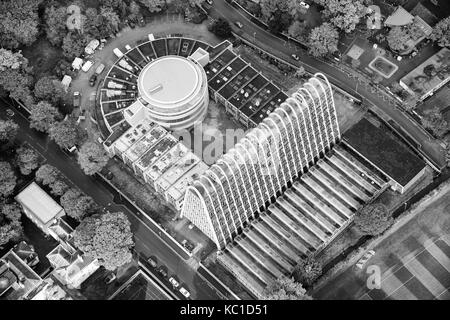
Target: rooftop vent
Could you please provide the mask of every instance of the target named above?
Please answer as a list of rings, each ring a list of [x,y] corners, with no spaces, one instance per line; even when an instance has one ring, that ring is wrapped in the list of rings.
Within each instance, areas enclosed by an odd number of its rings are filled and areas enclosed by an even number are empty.
[[[162,90],[163,88],[162,84],[159,84],[155,86],[154,87],[149,89],[149,94],[151,95],[156,93]]]

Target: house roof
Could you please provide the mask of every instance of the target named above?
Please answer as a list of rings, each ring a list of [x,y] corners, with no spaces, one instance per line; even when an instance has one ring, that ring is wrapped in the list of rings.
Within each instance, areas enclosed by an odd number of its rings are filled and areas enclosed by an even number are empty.
[[[29,213],[35,216],[41,223],[46,224],[53,219],[58,216],[63,209],[58,203],[54,200],[41,188],[34,182],[33,182],[15,197],[16,201],[28,209]]]
[[[399,6],[396,11],[393,12],[385,21],[385,25],[394,26],[401,26],[409,24],[413,22],[414,16],[404,9],[403,7]]]

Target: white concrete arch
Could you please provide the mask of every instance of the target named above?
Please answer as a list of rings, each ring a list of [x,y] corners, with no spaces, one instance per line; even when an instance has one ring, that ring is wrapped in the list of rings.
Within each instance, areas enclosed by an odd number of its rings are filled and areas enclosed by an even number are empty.
[[[229,199],[225,197],[226,193],[222,182],[221,182],[219,177],[213,169],[217,167],[217,165],[213,165],[208,171],[209,172],[214,176],[216,180],[218,185],[220,185],[221,189],[222,189],[223,195],[226,201],[227,205],[227,207],[235,225],[235,229],[237,235],[238,232],[237,229],[237,225],[233,216],[233,211],[232,211],[229,203]],[[234,196],[232,196],[236,210],[236,215],[237,213],[238,217],[241,227],[243,227],[243,223],[238,213],[236,203],[234,199]],[[229,184],[228,177],[227,179],[227,180]]]
[[[309,110],[313,108],[316,120],[317,129],[319,130],[320,128],[319,118],[317,113],[316,106],[314,99],[309,91],[305,88],[300,88],[299,91],[304,92],[310,99],[312,103],[307,103],[307,107]],[[313,130],[317,140],[317,135],[320,142],[321,148],[319,148],[319,152],[323,151],[324,145],[321,133],[316,131],[317,130]],[[316,155],[319,156],[319,154]]]
[[[287,156],[285,152],[284,144],[281,138],[281,131],[279,127],[276,123],[273,118],[269,117],[274,113],[272,112],[269,116],[265,118],[261,124],[263,126],[265,125],[271,132],[273,138],[276,144],[276,148],[278,156],[279,164],[280,166],[282,162],[281,151],[280,143],[283,144],[283,151],[285,154],[286,162],[287,160]],[[281,167],[281,170],[284,181],[283,185],[286,186],[288,182],[292,180],[292,174],[289,166],[288,164],[288,169],[289,173],[288,174],[289,179],[286,178],[285,168]],[[269,126],[268,122],[271,122],[278,132],[278,136],[279,138],[277,139],[275,134],[271,127]]]
[[[226,216],[225,211],[221,202],[220,199],[217,189],[214,185],[213,183],[206,173],[205,173],[201,176],[201,180],[203,178],[205,181],[206,182],[211,185],[212,188],[216,194],[217,198],[217,201],[220,207],[220,211],[221,211],[224,223],[226,226],[230,239],[233,239],[232,234],[232,233],[228,224],[226,221]],[[232,218],[233,222],[234,224],[234,220]],[[205,191],[209,192],[208,190]]]
[[[336,109],[334,101],[334,99],[330,99],[332,100],[332,108],[334,116],[335,122],[334,120],[333,124],[337,124],[335,125],[337,133],[336,135],[340,140],[341,135],[339,126],[337,120],[338,119],[337,116]],[[318,73],[314,74],[315,77],[319,77],[323,78],[327,85],[331,93],[332,91],[332,87],[327,77],[322,73]]]
[[[296,158],[298,159],[298,163],[302,166],[301,168],[302,174],[303,172],[302,158],[299,150],[298,149],[298,145],[296,137],[295,139],[294,128],[294,123],[288,113],[281,106],[277,108],[276,108],[273,113],[281,118],[281,116],[277,113],[275,113],[279,110],[284,113],[284,114],[288,120],[291,125],[292,135],[294,137],[293,141],[294,139],[295,153],[292,149],[292,141],[289,142],[289,147],[291,151],[291,154],[294,159],[295,174],[297,175],[299,171],[298,168],[297,161],[295,161],[295,157]],[[288,130],[287,132],[287,126],[283,123],[287,134]],[[285,104],[283,102],[281,105]]]
[[[302,105],[307,103],[305,99],[302,94],[298,93],[295,93],[294,96],[295,99],[293,101],[298,105],[300,110],[301,110],[301,114],[303,117],[305,127],[304,129],[309,139],[311,154],[312,158],[314,158],[314,153],[315,151],[318,155],[319,154],[319,150],[318,146],[313,130],[313,123],[309,109],[305,107],[307,115],[308,115],[309,119],[306,118]],[[312,146],[313,144],[315,147],[314,149]]]
[[[247,142],[252,149],[253,147],[254,153],[256,157],[261,175],[264,175],[262,167],[262,163],[259,154],[258,150],[254,143],[251,139],[255,139],[256,140],[256,144],[264,151],[259,143],[259,139],[255,136],[253,131],[251,131],[248,135],[242,138],[242,143],[243,143]],[[264,177],[261,178],[264,182],[264,186],[268,195],[270,195],[269,188],[267,185]],[[272,178],[269,175],[269,180],[271,184],[273,192],[275,192],[275,186]],[[244,148],[249,155],[249,156],[254,164],[253,159],[250,154],[248,149]],[[264,162],[267,168],[267,161],[264,155]],[[262,188],[259,185],[260,189]],[[255,174],[256,176],[256,172],[255,170]],[[261,195],[263,194],[261,191]],[[256,130],[257,128],[253,129]]]
[[[329,148],[331,148],[331,143],[333,143],[333,145],[336,141],[335,135],[334,133],[332,117],[331,118],[330,110],[332,106],[331,106],[326,89],[323,85],[322,81],[321,81],[316,77],[310,79],[311,82],[317,82],[318,84],[321,88],[324,94],[326,101],[326,105],[325,107],[329,122],[332,127],[331,133],[332,137],[333,140],[328,142]],[[330,98],[333,99],[333,97]]]
[[[276,169],[275,165],[276,165],[274,153],[270,144],[266,140],[267,147],[268,145],[268,150],[270,153],[275,170],[274,175],[276,176],[278,183],[278,185],[280,192],[283,185],[280,181],[279,175]],[[272,129],[263,121],[267,119],[264,119],[259,125],[260,127],[264,127],[270,134],[275,143],[276,141],[275,136]],[[279,148],[276,148],[277,150],[279,165],[281,164],[281,160]],[[282,176],[285,182],[287,181],[284,172],[284,170],[281,170]]]
[[[279,107],[278,107],[270,114],[277,117],[278,117],[283,125],[286,133],[286,137],[288,138],[287,144],[289,148],[291,157],[292,157],[292,162],[294,165],[295,175],[294,175],[292,174],[290,166],[288,167],[290,175],[290,180],[292,183],[294,176],[297,176],[298,171],[297,166],[295,159],[295,155],[292,149],[291,145],[292,141],[289,141],[289,136],[287,126],[282,116],[275,111],[280,110],[284,110]],[[285,158],[286,156],[287,163],[289,163],[289,159],[288,154],[286,148],[283,143],[285,154]],[[290,119],[289,118],[290,125],[291,123],[291,128],[293,129],[292,123]]]
[[[218,215],[213,202],[212,199],[212,198],[206,187],[200,180],[196,180],[194,184],[199,184],[207,195],[210,201],[218,227],[222,236],[222,238],[225,245],[227,243],[225,235],[222,229],[222,228],[219,218],[218,220]],[[221,247],[220,244],[219,247]],[[216,231],[215,232],[216,234]]]
[[[304,85],[306,89],[306,87],[310,87],[311,88],[309,91],[312,97],[311,91],[312,92],[313,91],[317,95],[317,99],[319,102],[319,106],[316,105],[315,100],[312,102],[314,102],[315,110],[317,110],[320,115],[320,120],[318,121],[321,121],[323,125],[327,144],[323,144],[323,148],[327,147],[326,146],[330,147],[330,137],[329,137],[323,109],[323,102],[319,92],[314,85],[309,82],[308,82]],[[322,138],[323,136],[323,132],[321,136]],[[312,79],[308,80],[311,81]]]

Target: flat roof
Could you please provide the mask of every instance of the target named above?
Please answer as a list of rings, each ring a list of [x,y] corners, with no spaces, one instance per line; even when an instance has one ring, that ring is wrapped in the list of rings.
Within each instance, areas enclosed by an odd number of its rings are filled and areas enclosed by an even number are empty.
[[[392,179],[401,185],[404,186],[416,176],[427,164],[415,154],[405,145],[395,139],[389,132],[385,125],[380,122],[378,126],[364,118],[343,134],[343,139],[352,147],[364,157],[381,170]]]
[[[199,72],[196,70],[194,62],[185,58],[177,56],[166,56],[155,60],[147,65],[142,71],[139,77],[139,89],[140,93],[146,100],[159,102],[163,104],[175,103],[183,100],[190,96],[195,90],[199,81]]]
[[[27,208],[29,211],[31,213],[44,224],[46,224],[57,216],[63,209],[58,203],[54,200],[42,189],[34,182],[29,185],[21,192],[15,197],[16,201]]]

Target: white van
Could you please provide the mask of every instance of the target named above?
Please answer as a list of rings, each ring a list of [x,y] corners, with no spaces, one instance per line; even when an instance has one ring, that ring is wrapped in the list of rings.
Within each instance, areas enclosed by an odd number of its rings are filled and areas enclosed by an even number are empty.
[[[153,34],[148,34],[148,37],[150,41],[154,41],[155,39]]]
[[[86,72],[92,67],[93,63],[93,62],[89,60],[90,61],[86,61],[82,67],[82,69],[85,73]]]
[[[95,73],[98,75],[102,73],[105,67],[105,65],[103,64],[101,64],[96,68]]]
[[[114,50],[113,48],[113,53],[119,58],[123,57],[124,54],[117,48],[115,48]]]

